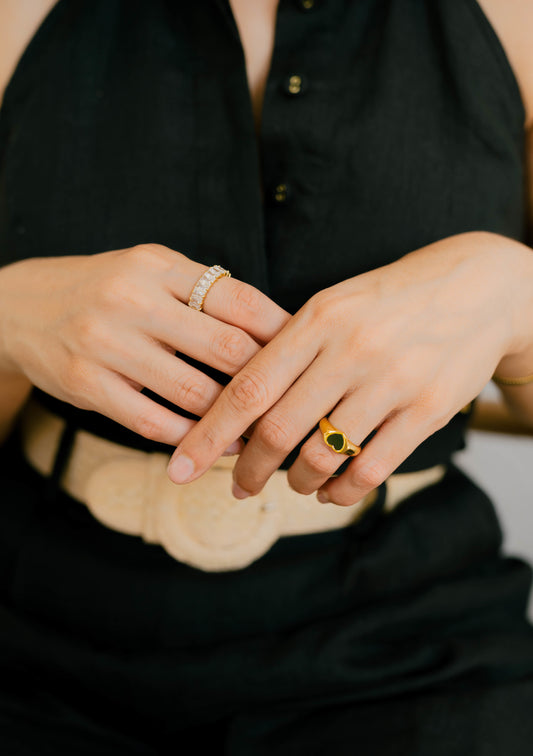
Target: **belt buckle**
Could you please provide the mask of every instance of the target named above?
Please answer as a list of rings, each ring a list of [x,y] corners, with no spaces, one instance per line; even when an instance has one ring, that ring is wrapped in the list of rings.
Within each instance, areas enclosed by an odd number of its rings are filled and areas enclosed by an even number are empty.
[[[158,452],[149,454],[145,462],[118,457],[99,466],[90,476],[86,485],[85,503],[95,517],[106,526],[133,535],[140,535],[145,541],[159,544],[173,557],[179,561],[205,571],[224,571],[240,569],[247,566],[264,554],[278,540],[283,520],[281,507],[273,505],[266,491],[242,501],[235,499],[231,492],[231,472],[226,468],[214,466],[195,481],[182,485],[173,484],[167,474],[168,456]]]
[[[193,482],[179,486],[173,484],[167,476],[165,463],[165,470],[157,488],[157,533],[159,541],[170,554],[180,561],[205,571],[225,571],[243,569],[269,550],[279,537],[283,520],[281,507],[273,505],[265,491],[244,500],[236,500],[231,493],[231,471],[215,465]]]

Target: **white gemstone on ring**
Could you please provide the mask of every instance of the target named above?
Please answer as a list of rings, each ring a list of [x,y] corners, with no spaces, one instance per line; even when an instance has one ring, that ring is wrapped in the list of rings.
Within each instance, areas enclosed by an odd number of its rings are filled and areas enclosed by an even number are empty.
[[[213,265],[204,272],[197,281],[190,295],[188,304],[191,308],[202,311],[204,300],[211,286],[221,277],[230,277],[232,273],[218,265]]]

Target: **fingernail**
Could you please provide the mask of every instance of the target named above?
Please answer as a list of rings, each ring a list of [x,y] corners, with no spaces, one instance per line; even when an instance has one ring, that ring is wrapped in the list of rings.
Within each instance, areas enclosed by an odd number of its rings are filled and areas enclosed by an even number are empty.
[[[251,494],[247,491],[241,488],[238,484],[234,482],[232,486],[232,492],[234,497],[238,499],[243,499],[249,497]]]
[[[185,483],[191,478],[195,470],[193,461],[185,455],[180,454],[172,460],[168,467],[167,472],[171,480],[176,483]]]
[[[324,504],[326,503],[330,503],[328,496],[325,491],[321,490],[320,489],[317,493],[317,498],[319,502]]]
[[[241,451],[241,446],[242,442],[238,439],[231,444],[222,454],[222,456],[229,456],[237,454]]]

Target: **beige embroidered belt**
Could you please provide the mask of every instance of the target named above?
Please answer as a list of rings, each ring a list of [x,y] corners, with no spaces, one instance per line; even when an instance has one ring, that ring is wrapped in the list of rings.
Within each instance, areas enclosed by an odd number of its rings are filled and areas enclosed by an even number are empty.
[[[242,569],[264,554],[282,536],[307,534],[336,529],[352,525],[377,498],[377,489],[349,508],[319,503],[314,494],[305,496],[288,487],[285,471],[279,470],[273,474],[260,494],[243,500],[236,500],[231,494],[232,469],[235,463],[235,457],[222,457],[200,478],[191,483],[179,486],[172,483],[166,473],[169,456],[160,452],[149,453],[123,446],[79,429],[75,435],[71,454],[60,481],[61,488],[88,508],[101,523],[123,533],[140,536],[147,542],[160,544],[174,558],[206,572]],[[50,476],[65,421],[31,399],[21,417],[23,451],[29,463],[43,475]],[[445,465],[439,465],[421,471],[391,475],[386,482],[385,512],[390,512],[409,495],[440,480],[445,475]]]

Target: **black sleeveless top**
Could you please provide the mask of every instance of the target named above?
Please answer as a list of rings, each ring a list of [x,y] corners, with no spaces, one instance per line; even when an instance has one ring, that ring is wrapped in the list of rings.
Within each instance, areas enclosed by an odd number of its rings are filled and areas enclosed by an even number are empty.
[[[152,241],[166,245],[206,264],[218,263],[260,289],[292,314],[319,289],[388,263],[441,238],[472,230],[485,230],[524,240],[525,222],[523,108],[516,81],[500,43],[476,1],[465,0],[280,0],[274,50],[265,96],[260,141],[256,139],[242,48],[228,0],[197,0],[183,4],[168,0],[59,0],[29,44],[6,91],[0,119],[0,265],[28,257],[90,254]],[[467,416],[459,413],[446,427],[426,440],[398,470],[415,470],[445,461],[462,446]],[[160,448],[96,414],[79,410],[35,392],[75,424],[140,448]],[[301,87],[290,86],[290,76],[300,76]],[[224,383],[229,377],[206,370]],[[292,463],[296,449],[282,466]]]

